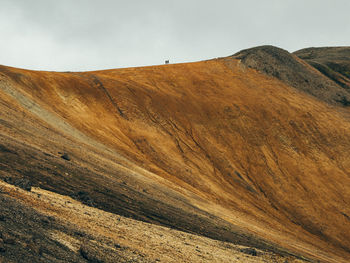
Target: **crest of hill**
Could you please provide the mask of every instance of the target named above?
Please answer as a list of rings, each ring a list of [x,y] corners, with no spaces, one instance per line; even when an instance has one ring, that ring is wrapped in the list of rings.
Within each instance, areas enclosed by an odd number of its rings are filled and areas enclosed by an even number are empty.
[[[310,48],[304,49],[294,52],[295,55],[302,59],[325,75],[347,91],[350,92],[350,47],[324,47],[320,48]],[[349,102],[345,103],[345,104],[349,105]]]
[[[349,60],[347,55],[349,48],[331,48],[332,52],[327,53],[329,48],[319,49],[315,53],[315,49],[305,49],[292,54],[287,51],[277,47],[271,46],[260,46],[253,48],[243,50],[233,55],[232,57],[239,60],[246,66],[259,71],[267,75],[275,77],[289,85],[328,103],[343,106],[350,106],[349,79],[347,79],[349,72]],[[346,67],[342,66],[345,63],[333,63],[340,58],[346,62]]]
[[[43,189],[73,198],[104,211],[224,241],[270,251],[287,256],[293,255],[326,262],[348,262],[350,251],[350,179],[350,123],[349,108],[342,108],[341,93],[345,98],[348,91],[300,58],[281,49],[267,46],[242,51],[235,56],[199,62],[102,71],[65,73],[30,71],[0,66],[0,180],[27,189]],[[8,229],[10,218],[0,222],[4,229]]]

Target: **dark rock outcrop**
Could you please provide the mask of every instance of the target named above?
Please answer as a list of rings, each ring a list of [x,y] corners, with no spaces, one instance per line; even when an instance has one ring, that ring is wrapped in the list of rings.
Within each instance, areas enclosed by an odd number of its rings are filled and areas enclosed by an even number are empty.
[[[251,248],[244,248],[239,251],[252,256],[257,256],[258,254],[256,250],[257,249]]]
[[[27,191],[31,191],[32,184],[30,180],[26,178],[11,177],[8,177],[4,178],[4,181],[10,184],[17,186],[22,189]]]
[[[65,160],[70,161],[71,160],[70,156],[66,153],[65,152],[62,156],[61,154],[61,158]]]
[[[73,194],[72,193],[72,198],[73,198],[81,202],[86,205],[93,207],[95,207],[95,204],[93,200],[90,196],[88,192],[83,191],[79,191]]]

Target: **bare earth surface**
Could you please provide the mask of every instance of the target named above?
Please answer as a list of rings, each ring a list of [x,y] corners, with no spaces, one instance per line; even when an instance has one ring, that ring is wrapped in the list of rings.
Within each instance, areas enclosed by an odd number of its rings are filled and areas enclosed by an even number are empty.
[[[55,72],[33,71],[0,66],[0,139],[1,225],[0,257],[13,262],[124,262],[169,262],[222,262],[247,261],[288,262],[307,260],[317,262],[350,262],[350,154],[349,63],[348,48],[303,50],[292,54],[270,45],[242,51],[230,57],[192,63],[86,72]],[[29,191],[16,190],[10,184]]]
[[[48,261],[57,262],[61,260],[68,262],[84,262],[85,260],[93,262],[305,262],[291,257],[284,257],[271,253],[226,242],[218,241],[168,228],[126,218],[84,205],[71,198],[37,188],[32,189],[31,193],[4,183],[0,183],[0,189],[6,197],[15,199],[23,205],[30,207],[40,214],[46,216],[51,222],[56,221],[52,226],[48,226],[42,239],[51,240],[46,242],[54,242],[62,252],[55,260],[46,250],[55,253],[47,245],[32,241],[34,237],[18,238],[14,242],[20,243],[33,254],[33,259],[41,253],[42,262]],[[7,258],[3,256],[3,262],[16,262],[16,259]],[[7,250],[11,250],[11,245],[14,249],[15,244],[4,246]],[[8,216],[4,220],[12,220]],[[13,235],[19,234],[9,231]],[[18,251],[14,251],[19,257]]]

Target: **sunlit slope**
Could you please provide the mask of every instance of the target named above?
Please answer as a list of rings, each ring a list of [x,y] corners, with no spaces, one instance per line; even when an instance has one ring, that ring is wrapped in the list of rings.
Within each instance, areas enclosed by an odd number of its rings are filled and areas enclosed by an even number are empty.
[[[97,143],[114,150],[121,156],[123,164],[131,169],[144,169],[143,175],[186,196],[193,205],[251,232],[273,243],[305,256],[331,262],[346,261],[350,256],[350,126],[348,109],[327,104],[274,78],[243,66],[238,59],[226,58],[195,63],[77,73],[62,73],[40,72],[1,67],[1,78],[8,88],[1,93],[18,100],[19,95],[34,101],[45,113],[20,102],[24,109],[61,132],[86,144]],[[64,125],[55,119],[64,120]]]

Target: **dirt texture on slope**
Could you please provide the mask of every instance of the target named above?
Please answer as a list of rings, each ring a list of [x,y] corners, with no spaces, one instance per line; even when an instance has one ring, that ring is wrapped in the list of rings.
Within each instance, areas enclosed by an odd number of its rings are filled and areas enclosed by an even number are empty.
[[[74,198],[88,205],[108,212],[205,236],[214,239],[252,247],[286,256],[293,255],[323,262],[347,262],[350,257],[350,157],[350,113],[341,96],[348,96],[346,89],[299,58],[276,48],[261,48],[257,50],[244,51],[232,57],[193,63],[75,73],[40,72],[0,66],[0,179],[23,188],[38,187]]]
[[[31,192],[25,191],[5,183],[0,182],[0,210],[1,214],[0,223],[0,262],[153,262],[279,262],[283,263],[287,261],[291,263],[304,262],[291,256],[282,256],[253,248],[236,245],[226,242],[218,241],[183,232],[130,219],[96,209],[82,204],[68,197],[34,187]]]

